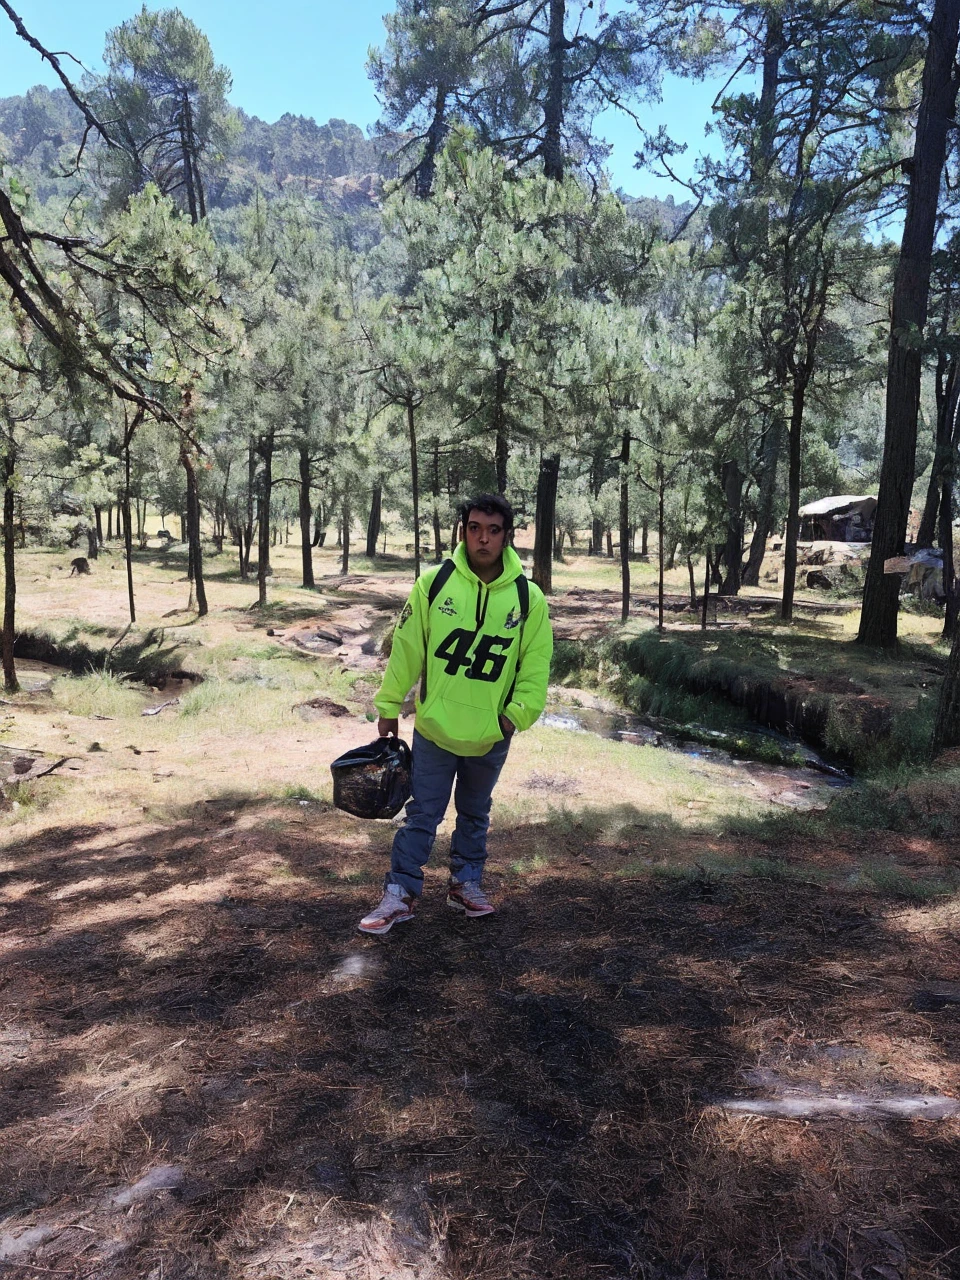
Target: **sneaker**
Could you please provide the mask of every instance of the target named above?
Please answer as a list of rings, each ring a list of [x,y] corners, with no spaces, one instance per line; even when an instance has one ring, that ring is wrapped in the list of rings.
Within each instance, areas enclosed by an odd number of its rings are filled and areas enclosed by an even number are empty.
[[[446,903],[449,907],[463,912],[467,917],[472,918],[483,916],[493,913],[496,909],[486,896],[478,882],[459,882],[451,878],[449,882]]]
[[[378,935],[387,933],[395,923],[410,921],[414,918],[414,897],[403,890],[401,886],[392,883],[387,885],[380,903],[359,922],[358,929],[365,933]]]

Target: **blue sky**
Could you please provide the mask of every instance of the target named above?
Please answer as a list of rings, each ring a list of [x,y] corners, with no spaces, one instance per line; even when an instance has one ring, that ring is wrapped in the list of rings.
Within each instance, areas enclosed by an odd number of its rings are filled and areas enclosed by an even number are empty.
[[[233,74],[233,104],[272,123],[285,112],[313,117],[322,123],[331,117],[342,117],[365,129],[377,119],[378,106],[364,69],[368,48],[383,39],[382,15],[392,8],[388,0],[276,0],[268,5],[250,0],[180,0],[179,7],[208,35],[217,60],[227,65]],[[50,49],[72,53],[91,69],[98,69],[105,31],[130,17],[137,9],[136,0],[15,0],[15,6],[27,28]],[[677,161],[678,171],[689,173],[694,157],[707,146],[703,132],[718,85],[671,81],[665,85],[663,104],[650,104],[639,112],[650,129],[666,123],[673,136],[688,143],[688,154]],[[614,184],[635,195],[686,196],[682,188],[633,169],[633,154],[638,146],[636,128],[628,118],[609,112],[599,130],[615,145],[609,166]],[[55,75],[17,35],[5,15],[0,12],[0,95],[20,94],[36,83],[56,85]]]

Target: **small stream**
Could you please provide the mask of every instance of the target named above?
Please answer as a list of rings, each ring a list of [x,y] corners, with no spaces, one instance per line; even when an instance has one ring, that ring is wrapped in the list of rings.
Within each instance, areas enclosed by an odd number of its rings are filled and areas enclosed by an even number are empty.
[[[546,727],[574,733],[585,733],[631,745],[656,747],[739,775],[786,807],[803,809],[824,808],[832,793],[852,785],[850,774],[824,760],[807,745],[759,726],[750,726],[736,737],[742,749],[736,751],[700,740],[690,740],[685,734],[686,728],[699,739],[714,737],[714,732],[699,726],[674,725],[628,712],[612,702],[586,690],[551,688],[547,706],[538,723]],[[752,743],[760,754],[766,754],[770,747],[783,752],[783,762],[752,756],[749,749]],[[716,731],[717,744],[730,743],[730,736]]]

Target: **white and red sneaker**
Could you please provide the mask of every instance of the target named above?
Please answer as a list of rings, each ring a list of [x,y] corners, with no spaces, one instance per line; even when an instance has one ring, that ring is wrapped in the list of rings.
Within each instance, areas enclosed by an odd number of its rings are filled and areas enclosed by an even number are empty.
[[[494,913],[496,909],[486,896],[478,882],[459,882],[451,878],[448,884],[446,903],[449,907],[462,912],[469,918],[476,918]]]
[[[359,922],[358,929],[365,933],[378,935],[388,932],[394,924],[410,921],[414,918],[414,896],[405,892],[400,885],[390,883],[386,886],[384,894],[378,905]]]

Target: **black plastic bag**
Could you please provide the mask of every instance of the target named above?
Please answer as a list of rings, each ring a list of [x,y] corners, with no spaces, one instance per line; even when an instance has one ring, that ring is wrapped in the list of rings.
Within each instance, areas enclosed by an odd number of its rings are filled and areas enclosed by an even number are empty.
[[[349,751],[331,763],[334,805],[355,816],[373,819],[393,818],[399,812],[411,795],[411,752],[407,744],[397,737],[382,737],[369,744]]]

